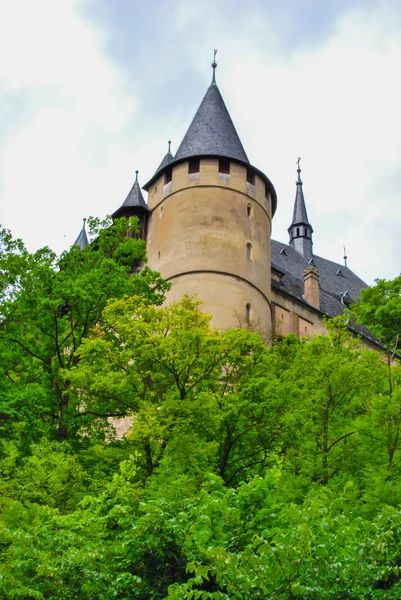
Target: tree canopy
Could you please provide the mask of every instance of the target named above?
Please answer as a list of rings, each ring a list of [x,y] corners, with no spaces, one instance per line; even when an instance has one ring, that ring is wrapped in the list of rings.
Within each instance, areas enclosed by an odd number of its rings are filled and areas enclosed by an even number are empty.
[[[0,473],[0,597],[7,599],[158,600],[177,599],[383,600],[401,597],[401,369],[396,360],[385,365],[380,354],[363,347],[338,319],[328,325],[328,335],[302,341],[291,335],[267,348],[258,333],[246,329],[215,331],[198,301],[187,297],[170,306],[162,305],[168,285],[149,268],[137,269],[146,260],[144,242],[135,238],[135,222],[117,221],[114,225],[92,221],[92,244],[83,251],[76,247],[57,258],[47,247],[32,254],[6,231],[1,232],[0,277]],[[393,340],[397,333],[396,318],[389,320],[382,309],[382,339]],[[356,310],[361,316],[380,303],[364,292]],[[131,427],[123,438],[116,436],[112,419],[130,418]],[[400,308],[396,283],[385,295],[395,316]]]

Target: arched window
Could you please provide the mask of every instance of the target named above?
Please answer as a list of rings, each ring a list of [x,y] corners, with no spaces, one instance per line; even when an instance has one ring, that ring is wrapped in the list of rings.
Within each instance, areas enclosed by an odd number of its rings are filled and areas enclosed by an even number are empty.
[[[299,237],[300,235],[300,229],[298,226],[296,229],[296,236]]]
[[[247,302],[245,309],[245,320],[247,325],[249,325],[251,320],[251,305],[248,303]]]
[[[252,216],[252,207],[251,203],[248,203],[247,206],[247,214],[250,219]]]
[[[246,246],[246,257],[248,260],[252,260],[252,244],[248,242]]]

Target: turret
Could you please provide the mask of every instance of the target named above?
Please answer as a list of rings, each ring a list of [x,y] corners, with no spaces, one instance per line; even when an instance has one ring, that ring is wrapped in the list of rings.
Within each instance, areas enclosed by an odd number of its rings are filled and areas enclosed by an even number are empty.
[[[213,316],[212,324],[220,328],[237,327],[241,324],[253,325],[265,333],[271,330],[270,240],[272,216],[276,206],[276,194],[273,186],[265,174],[250,164],[244,149],[216,83],[214,60],[212,81],[191,124],[174,157],[164,160],[144,189],[148,191],[148,203],[152,212],[148,230],[148,259],[150,267],[160,272],[173,285],[167,296],[167,302],[179,300],[185,293],[197,296],[203,303],[203,309]]]
[[[73,245],[78,247],[82,250],[88,246],[89,242],[86,231],[86,218],[84,218],[83,221],[83,225],[81,230],[78,236]]]
[[[288,230],[290,238],[289,243],[292,247],[308,261],[313,257],[313,243],[312,239],[313,229],[308,219],[303,192],[303,183],[300,176],[301,172],[300,163],[300,159],[298,159],[298,166],[297,170],[298,176],[296,183],[296,192],[292,222]]]
[[[138,227],[139,231],[138,236],[141,239],[146,239],[147,229],[147,225],[149,214],[149,209],[144,199],[138,180],[138,170],[135,170],[136,176],[135,181],[130,191],[122,205],[112,214],[112,218],[115,219],[122,217],[128,218],[135,215],[139,220]]]

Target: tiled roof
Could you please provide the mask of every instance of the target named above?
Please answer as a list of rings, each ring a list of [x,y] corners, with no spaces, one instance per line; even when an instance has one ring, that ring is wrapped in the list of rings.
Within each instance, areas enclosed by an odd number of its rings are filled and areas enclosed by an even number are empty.
[[[175,160],[198,156],[220,156],[235,159],[249,164],[249,161],[217,85],[213,82],[209,87],[191,124],[175,155]]]
[[[118,218],[123,211],[124,213],[124,209],[131,207],[140,207],[146,210],[150,210],[149,209],[144,199],[138,180],[138,171],[136,171],[136,178],[134,183],[130,191],[122,205],[112,214],[112,218]]]
[[[313,263],[319,271],[320,301],[320,308],[319,312],[328,317],[333,317],[343,314],[345,306],[341,301],[341,294],[347,293],[348,302],[354,302],[363,288],[368,285],[347,267],[321,257],[313,255]],[[272,279],[272,287],[277,291],[289,296],[315,310],[303,297],[304,289],[303,272],[309,266],[309,262],[290,246],[275,240],[271,240],[271,257],[272,269],[278,271],[281,276],[279,280]],[[351,325],[351,329],[375,344],[381,346],[379,341],[364,325]]]
[[[81,230],[78,236],[73,245],[78,247],[82,250],[88,246],[89,242],[86,231],[86,220],[84,217],[83,221],[83,225]]]

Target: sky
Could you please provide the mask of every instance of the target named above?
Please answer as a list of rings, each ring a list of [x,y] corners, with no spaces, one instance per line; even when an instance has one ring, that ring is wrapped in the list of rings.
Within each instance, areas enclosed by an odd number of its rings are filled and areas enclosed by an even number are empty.
[[[109,215],[122,204],[134,181],[136,168],[142,185],[150,179],[167,150],[168,139],[175,153],[210,83],[213,48],[218,48],[216,80],[251,163],[267,175],[277,191],[278,207],[273,222],[273,238],[287,243],[295,195],[296,161],[300,157],[309,220],[314,228],[314,253],[342,264],[345,245],[349,267],[370,285],[377,278],[392,279],[400,274],[401,238],[401,0],[209,0],[0,0],[0,223],[22,239],[31,251],[46,245],[58,252],[68,249],[80,231],[83,217]]]

